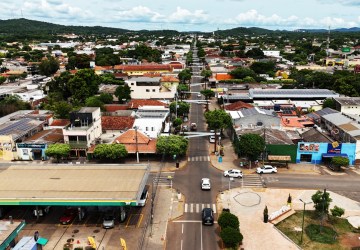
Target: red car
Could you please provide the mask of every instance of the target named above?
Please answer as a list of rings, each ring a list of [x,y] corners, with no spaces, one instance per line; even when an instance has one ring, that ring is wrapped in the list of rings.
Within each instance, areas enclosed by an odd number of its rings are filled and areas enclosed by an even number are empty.
[[[78,214],[78,213],[77,209],[73,208],[67,208],[63,214],[60,218],[60,223],[66,225],[64,224],[69,224],[75,219]]]

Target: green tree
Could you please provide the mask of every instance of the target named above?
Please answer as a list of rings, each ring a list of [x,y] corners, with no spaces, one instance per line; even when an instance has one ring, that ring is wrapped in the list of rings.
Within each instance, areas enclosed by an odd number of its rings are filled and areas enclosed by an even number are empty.
[[[109,159],[114,160],[126,157],[128,153],[124,145],[120,144],[100,144],[96,146],[94,150],[94,155],[96,158],[105,159]]]
[[[190,104],[185,102],[172,102],[170,105],[170,112],[175,114],[176,112],[178,116],[182,116],[189,113],[190,108]],[[176,106],[177,104],[177,108],[176,110]]]
[[[61,119],[68,119],[69,117],[69,113],[73,110],[73,106],[69,103],[65,101],[58,101],[60,102],[55,102],[50,108],[50,110],[54,111],[54,114],[56,118]]]
[[[250,67],[250,69],[254,71],[257,74],[269,74],[267,73],[271,72],[273,73],[275,70],[275,62],[271,61],[267,61],[269,62],[253,62]]]
[[[225,112],[224,110],[219,110],[217,109],[213,111],[209,111],[204,114],[206,121],[208,125],[209,129],[217,130],[218,129],[222,130],[226,128],[230,128],[232,125],[232,121],[230,115]]]
[[[320,214],[323,213],[327,215],[329,211],[329,206],[332,201],[332,200],[330,197],[330,196],[329,192],[325,192],[325,193],[319,190],[313,195],[312,196],[312,202],[313,200],[315,210]]]
[[[212,71],[211,70],[207,70],[205,69],[201,71],[201,76],[205,78],[205,82],[206,81],[212,76]]]
[[[9,82],[13,82],[12,83],[16,81],[19,77],[18,75],[10,75],[8,78]]]
[[[205,90],[201,90],[200,93],[205,96],[206,100],[210,99],[210,98],[215,96],[215,92],[209,89],[203,89]]]
[[[173,123],[173,127],[177,127],[181,125],[183,121],[182,120],[181,118],[177,118],[175,119],[174,119]]]
[[[263,151],[265,147],[265,139],[260,136],[261,135],[248,133],[249,134],[244,134],[240,137],[239,141],[236,146],[237,148],[237,152],[241,153],[240,154],[240,155],[248,157],[251,161],[257,160],[260,155]]]
[[[0,76],[0,84],[2,84],[8,79],[6,77],[2,76]]]
[[[66,68],[67,70],[80,69],[90,68],[90,64],[91,58],[89,55],[85,54],[75,54],[74,52],[74,55],[70,56],[68,60],[68,65],[67,63]]]
[[[185,155],[188,147],[188,139],[185,138],[181,136],[173,135],[169,135],[171,136],[162,136],[158,137],[156,145],[157,153],[162,154],[164,154],[170,156],[177,155],[175,156],[180,156]]]
[[[218,219],[218,223],[221,228],[223,229],[229,227],[233,228],[237,230],[239,230],[239,228],[240,224],[237,216],[229,212],[222,212],[219,217]]]
[[[66,157],[68,157],[71,150],[70,145],[68,144],[56,143],[48,146],[48,147],[45,151],[45,155],[49,157],[52,157],[57,159],[57,162],[59,162],[61,158]]]
[[[243,240],[243,236],[240,232],[240,231],[230,227],[226,227],[228,228],[224,228],[220,233],[220,236],[223,242],[226,247],[235,249],[238,245]]]
[[[322,107],[324,108],[328,108],[326,107],[334,109],[336,108],[336,104],[335,100],[331,98],[327,98],[323,103]]]
[[[189,85],[185,84],[179,84],[177,88],[177,90],[179,94],[180,100],[184,99],[186,95],[184,92],[188,92],[189,90]]]
[[[345,209],[338,207],[335,205],[333,209],[330,209],[332,216],[337,217],[342,217],[340,216],[344,215],[345,211]]]
[[[345,167],[349,166],[349,162],[350,163],[348,158],[339,156],[336,156],[331,159],[331,164],[335,169],[339,171],[342,166]]]
[[[82,69],[78,71],[77,72],[74,77],[71,78],[68,83],[68,87],[70,91],[73,101],[77,101],[81,103],[84,103],[86,99],[87,98],[94,95],[98,93],[99,88],[100,80],[99,76],[95,74],[93,70],[89,69]]]
[[[182,70],[180,73],[179,71],[178,78],[180,79],[181,83],[185,83],[190,80],[192,75],[191,76],[191,72],[190,69],[186,69]]]
[[[248,76],[255,78],[256,76],[255,72],[252,70],[247,68],[239,67],[228,73],[236,79],[242,79]]]
[[[101,66],[113,66],[119,64],[120,64],[120,59],[119,55],[114,54],[114,50],[111,48],[99,48],[101,49],[96,49],[96,56],[95,61],[96,65]]]
[[[90,96],[92,97],[88,97],[85,101],[85,105],[88,107],[100,107],[102,111],[103,109],[104,111],[104,104],[100,99],[98,96]]]
[[[101,93],[99,97],[98,95],[99,100],[101,101],[105,104],[112,104],[113,102],[113,98],[112,94],[106,93]]]
[[[39,63],[39,68],[40,74],[48,76],[50,76],[57,72],[57,71],[59,68],[59,63],[56,58],[52,57],[50,57],[50,58],[42,60],[40,64]]]
[[[127,85],[121,85],[117,87],[114,94],[118,99],[119,103],[123,103],[131,99],[131,88]]]
[[[254,48],[246,52],[246,56],[252,58],[257,59],[261,59],[265,57],[264,53],[263,52],[260,48]]]

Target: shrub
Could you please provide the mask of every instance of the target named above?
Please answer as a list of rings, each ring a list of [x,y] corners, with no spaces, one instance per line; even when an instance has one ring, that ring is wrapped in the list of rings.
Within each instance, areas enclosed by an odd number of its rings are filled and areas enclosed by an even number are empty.
[[[336,206],[335,205],[333,209],[330,209],[332,216],[337,217],[341,217],[345,212],[346,211],[342,208]]]
[[[225,228],[221,231],[220,236],[222,240],[226,247],[230,247],[235,248],[243,239],[243,235],[237,230],[233,228],[229,227],[228,227],[226,228]]]
[[[237,217],[233,214],[229,212],[222,212],[219,217],[218,219],[218,223],[221,228],[224,229],[228,227],[235,229],[239,231],[239,221]]]
[[[337,233],[332,229],[330,227],[322,226],[321,233],[320,230],[321,225],[309,224],[305,229],[305,231],[309,238],[313,241],[314,241],[327,244],[332,244],[336,242],[337,241],[336,239]]]

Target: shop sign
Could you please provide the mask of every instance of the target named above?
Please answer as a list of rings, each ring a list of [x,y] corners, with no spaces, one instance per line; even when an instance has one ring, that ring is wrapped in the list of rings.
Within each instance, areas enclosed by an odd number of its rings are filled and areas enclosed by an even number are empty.
[[[22,143],[18,143],[17,146],[19,148],[45,148],[45,144],[32,144]]]
[[[341,145],[343,144],[335,143],[328,143],[328,147],[327,152],[329,154],[341,154]]]
[[[311,152],[317,152],[319,151],[319,147],[320,145],[316,143],[300,143],[299,145],[299,149],[300,151]]]

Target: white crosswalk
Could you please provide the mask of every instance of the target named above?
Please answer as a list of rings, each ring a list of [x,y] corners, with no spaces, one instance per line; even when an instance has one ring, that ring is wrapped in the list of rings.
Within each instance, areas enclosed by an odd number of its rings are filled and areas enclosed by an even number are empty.
[[[185,203],[184,206],[184,212],[187,213],[201,213],[201,211],[205,208],[212,208],[215,214],[216,212],[216,204],[209,204],[191,203]]]
[[[247,174],[243,176],[242,182],[242,186],[245,187],[263,187],[263,183],[261,177],[257,174]]]
[[[190,156],[189,158],[188,156],[188,161],[197,161],[195,162],[200,161],[204,161],[209,162],[210,160],[210,156]]]

